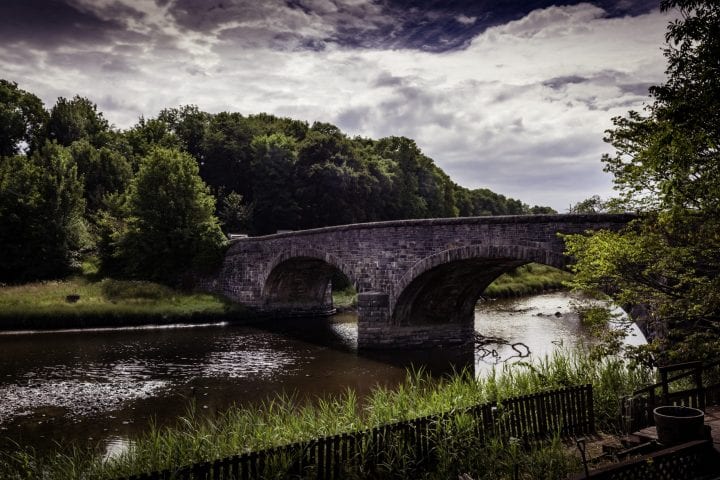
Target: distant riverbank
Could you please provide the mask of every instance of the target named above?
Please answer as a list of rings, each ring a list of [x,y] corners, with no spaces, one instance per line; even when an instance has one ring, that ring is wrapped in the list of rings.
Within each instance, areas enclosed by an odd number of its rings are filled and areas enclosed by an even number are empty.
[[[235,319],[240,320],[248,317],[248,310],[221,297],[203,293],[182,292],[156,283],[140,281],[125,281],[109,279],[95,280],[86,276],[78,276],[63,280],[38,282],[0,288],[0,330],[55,329],[131,326],[152,324],[159,325],[182,323],[213,323]]]

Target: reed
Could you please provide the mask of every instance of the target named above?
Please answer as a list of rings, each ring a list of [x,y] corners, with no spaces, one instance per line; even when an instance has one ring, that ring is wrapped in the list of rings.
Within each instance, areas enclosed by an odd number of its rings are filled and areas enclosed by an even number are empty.
[[[636,368],[619,358],[610,357],[597,361],[590,360],[584,350],[552,354],[535,363],[518,363],[504,366],[478,379],[467,370],[440,378],[434,378],[422,370],[409,371],[404,382],[394,388],[377,387],[362,403],[351,389],[342,395],[322,398],[310,403],[301,402],[293,395],[280,395],[255,408],[234,407],[214,417],[203,417],[192,402],[174,427],[160,427],[151,423],[146,433],[133,440],[130,448],[117,457],[105,461],[91,448],[73,448],[42,456],[23,448],[0,454],[0,478],[16,479],[25,478],[114,478],[217,458],[338,433],[367,429],[383,424],[466,407],[472,405],[576,384],[593,383],[596,421],[601,429],[615,430],[620,397],[652,381],[650,372],[640,367]],[[478,445],[472,434],[470,424],[460,415],[443,434],[436,467],[427,475],[438,478],[462,471],[476,478],[512,478],[511,474],[518,464],[525,478],[559,478],[569,471],[577,470],[577,460],[556,441],[536,446],[529,450],[518,450],[498,438],[489,445]],[[388,449],[395,452],[384,466],[389,475],[400,476],[407,466],[400,447],[391,443]]]

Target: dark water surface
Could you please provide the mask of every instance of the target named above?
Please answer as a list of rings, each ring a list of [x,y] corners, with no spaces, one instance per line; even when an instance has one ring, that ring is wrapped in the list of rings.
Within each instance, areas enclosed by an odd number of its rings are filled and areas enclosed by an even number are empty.
[[[199,410],[211,414],[225,409],[232,404],[253,405],[282,392],[306,398],[342,392],[348,388],[356,390],[361,397],[378,384],[392,386],[404,380],[408,365],[423,366],[435,374],[450,372],[454,366],[473,365],[478,373],[517,353],[503,345],[487,346],[498,354],[484,357],[474,353],[472,348],[410,352],[396,351],[368,354],[356,352],[357,330],[354,315],[344,314],[328,319],[281,320],[262,327],[216,325],[0,334],[0,438],[0,446],[7,447],[7,442],[33,446],[41,450],[67,446],[68,442],[97,445],[109,453],[123,448],[129,438],[145,430],[152,418],[160,425],[172,423],[185,412],[189,402],[194,400]],[[476,313],[476,331],[525,343],[534,355],[546,353],[562,344],[568,346],[583,340],[585,333],[569,310],[570,297],[562,292],[512,300],[479,304]]]

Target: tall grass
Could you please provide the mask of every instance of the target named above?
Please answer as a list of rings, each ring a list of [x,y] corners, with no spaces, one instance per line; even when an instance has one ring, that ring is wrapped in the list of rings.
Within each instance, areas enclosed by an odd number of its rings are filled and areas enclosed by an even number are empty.
[[[434,378],[422,371],[409,372],[404,382],[394,388],[377,387],[362,403],[351,389],[343,395],[323,398],[311,403],[300,402],[293,396],[281,395],[267,401],[259,408],[234,407],[214,417],[201,416],[192,403],[185,414],[173,427],[150,426],[147,432],[134,440],[128,450],[116,458],[103,460],[90,449],[59,452],[55,455],[37,456],[30,449],[2,454],[0,461],[0,478],[47,478],[112,478],[178,466],[333,434],[370,428],[383,424],[461,408],[476,404],[577,384],[592,383],[594,387],[596,421],[600,428],[611,430],[615,428],[620,398],[650,381],[650,372],[641,368],[633,368],[618,357],[592,362],[583,350],[554,354],[534,363],[507,365],[479,379],[466,371],[442,378]],[[525,465],[525,469],[536,473],[525,478],[558,478],[577,466],[576,460],[556,444],[537,446],[535,450],[516,452],[518,458],[509,458],[510,447],[501,440],[483,448],[472,440],[470,428],[459,418],[439,447],[439,462],[432,475],[457,474],[460,467],[478,478],[510,478],[509,464]],[[397,457],[398,464],[387,465],[388,471],[402,471],[402,459]],[[541,473],[553,472],[553,476]]]
[[[535,294],[550,290],[554,290],[564,288],[564,282],[568,281],[572,278],[572,274],[549,266],[533,263],[519,267],[511,272],[505,273],[500,276],[484,290],[483,296],[494,298],[504,298]]]

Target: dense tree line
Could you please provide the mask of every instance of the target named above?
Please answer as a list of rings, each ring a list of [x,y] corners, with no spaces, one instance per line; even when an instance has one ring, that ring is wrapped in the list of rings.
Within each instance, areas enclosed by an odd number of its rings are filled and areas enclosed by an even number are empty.
[[[97,252],[106,274],[171,281],[190,268],[197,271],[219,257],[225,231],[258,234],[359,222],[414,218],[537,213],[553,213],[549,207],[534,207],[485,189],[470,190],[456,185],[411,139],[400,137],[374,139],[347,136],[334,125],[318,122],[314,124],[265,114],[245,116],[235,112],[206,113],[193,106],[165,109],[153,118],[142,118],[128,130],[114,129],[90,100],[77,96],[71,99],[60,98],[48,112],[39,98],[10,81],[0,80],[0,281],[19,281],[60,276],[70,271],[82,252]]]
[[[668,62],[665,83],[649,89],[653,100],[644,113],[631,111],[626,116],[614,118],[615,127],[609,131],[606,139],[616,150],[616,154],[604,156],[605,169],[613,175],[620,196],[607,203],[593,197],[575,207],[585,210],[625,208],[644,212],[643,217],[621,232],[600,232],[587,236],[575,236],[567,239],[570,254],[577,258],[575,284],[582,289],[609,292],[623,305],[644,306],[653,340],[647,352],[659,363],[720,356],[720,142],[720,3],[713,1],[685,0],[665,0],[660,4],[663,11],[678,10],[667,31],[665,54]]]

